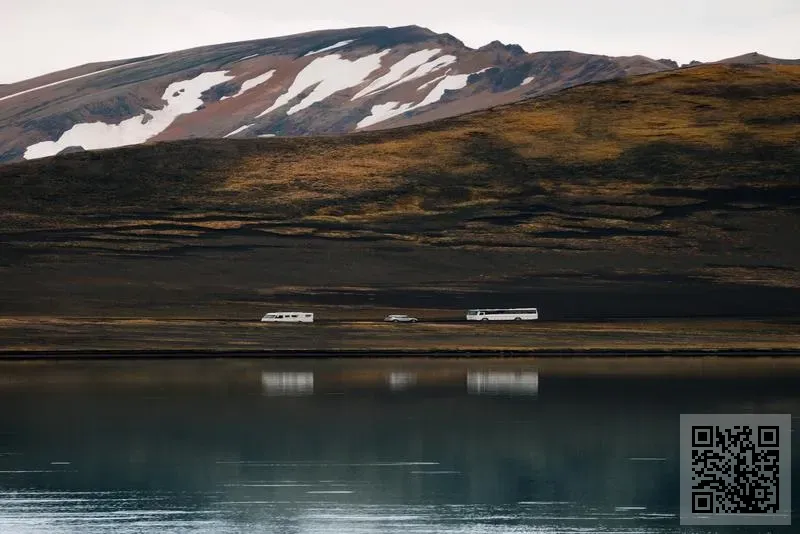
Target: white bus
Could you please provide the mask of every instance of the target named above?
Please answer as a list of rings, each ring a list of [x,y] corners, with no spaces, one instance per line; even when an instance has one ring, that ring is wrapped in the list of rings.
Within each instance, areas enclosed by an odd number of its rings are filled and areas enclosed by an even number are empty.
[[[314,313],[296,312],[292,311],[290,312],[273,312],[267,313],[261,318],[261,322],[304,322],[309,323],[314,321]]]
[[[502,321],[515,320],[519,321],[524,320],[538,320],[538,310],[535,308],[509,308],[507,309],[472,309],[467,311],[466,320],[479,321]]]

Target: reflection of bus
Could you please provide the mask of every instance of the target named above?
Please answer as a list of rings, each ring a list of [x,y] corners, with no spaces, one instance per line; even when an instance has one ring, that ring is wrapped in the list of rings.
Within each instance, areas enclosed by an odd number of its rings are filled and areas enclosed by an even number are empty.
[[[261,318],[261,322],[313,322],[314,318],[314,313],[296,312],[270,312],[272,313],[267,313]]]
[[[416,377],[415,373],[392,371],[388,377],[388,382],[392,390],[401,390],[409,388],[416,383]]]
[[[535,308],[509,308],[507,309],[476,309],[468,310],[466,316],[466,320],[481,321],[525,320],[538,320],[538,310]]]
[[[263,389],[266,394],[275,396],[292,395],[311,395],[314,391],[314,374],[310,372],[283,372],[279,373],[263,372],[261,379]]]
[[[537,395],[539,383],[538,376],[538,372],[532,371],[527,372],[515,371],[510,372],[469,372],[467,378],[467,387],[469,392],[475,394],[484,394]]]

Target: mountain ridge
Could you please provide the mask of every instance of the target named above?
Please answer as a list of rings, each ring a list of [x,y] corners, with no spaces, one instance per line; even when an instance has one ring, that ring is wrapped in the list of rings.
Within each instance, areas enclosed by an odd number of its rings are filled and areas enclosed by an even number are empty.
[[[65,149],[91,149],[193,137],[340,134],[364,128],[378,128],[391,117],[396,124],[406,118],[416,121],[433,111],[438,118],[558,90],[576,84],[669,68],[646,58],[617,58],[573,52],[539,52],[529,55],[521,47],[496,41],[474,50],[454,37],[414,25],[394,28],[369,27],[309,32],[302,34],[197,47],[169,53],[84,65],[12,84],[0,89],[0,163],[53,155]],[[157,118],[149,130],[140,126],[153,117]],[[377,83],[373,91],[364,94],[360,91]],[[468,102],[459,102],[464,95],[470,95]]]
[[[440,119],[555,92],[572,86],[635,75],[674,70],[678,63],[668,59],[656,60],[639,55],[616,57],[567,51],[526,52],[521,46],[496,40],[472,49],[452,35],[413,25],[397,27],[378,26],[314,31],[292,35],[203,46],[167,53],[83,65],[0,87],[0,164],[62,153],[190,138],[237,138],[273,136],[335,135],[356,131],[388,128]],[[747,53],[721,62],[792,64],[792,60],[782,60]]]
[[[757,52],[752,52],[717,61],[715,63],[738,64],[763,65],[765,64],[784,65],[800,65],[800,59],[789,59],[777,58],[764,55]]]

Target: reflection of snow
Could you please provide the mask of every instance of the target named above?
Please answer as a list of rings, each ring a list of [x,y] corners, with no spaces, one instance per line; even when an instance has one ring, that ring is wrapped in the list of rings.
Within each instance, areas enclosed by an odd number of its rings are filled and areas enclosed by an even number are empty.
[[[122,121],[118,124],[109,124],[101,122],[83,123],[76,124],[61,135],[57,141],[43,141],[29,146],[24,155],[24,159],[34,159],[54,155],[65,148],[73,146],[89,150],[117,147],[142,143],[167,129],[178,116],[196,111],[203,103],[201,99],[202,93],[214,86],[234,78],[223,71],[203,73],[191,79],[172,83],[165,90],[161,98],[168,103],[160,110],[146,110],[140,115]]]
[[[359,85],[375,70],[380,67],[381,58],[390,51],[386,50],[353,61],[342,58],[338,53],[314,59],[295,78],[292,84],[286,92],[278,97],[272,106],[260,113],[257,117],[265,115],[287,104],[308,89],[313,87],[312,91],[297,104],[287,110],[287,115],[291,115],[325,99],[338,91]]]
[[[261,380],[263,389],[266,394],[272,396],[309,395],[313,394],[314,386],[314,374],[311,372],[289,372],[273,373],[263,372]]]
[[[479,394],[499,394],[522,395],[536,395],[538,392],[538,372],[469,372],[467,378],[467,388],[470,393]]]

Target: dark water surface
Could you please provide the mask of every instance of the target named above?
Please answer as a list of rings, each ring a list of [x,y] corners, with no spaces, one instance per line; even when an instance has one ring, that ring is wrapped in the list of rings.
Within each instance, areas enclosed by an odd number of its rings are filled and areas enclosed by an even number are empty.
[[[360,360],[80,362],[0,362],[0,533],[251,533],[342,533],[761,532],[765,529],[679,527],[678,423],[680,413],[792,413],[800,416],[800,363],[795,360],[753,359],[688,361],[674,360]],[[774,527],[773,532],[799,532],[797,515],[793,527]]]

